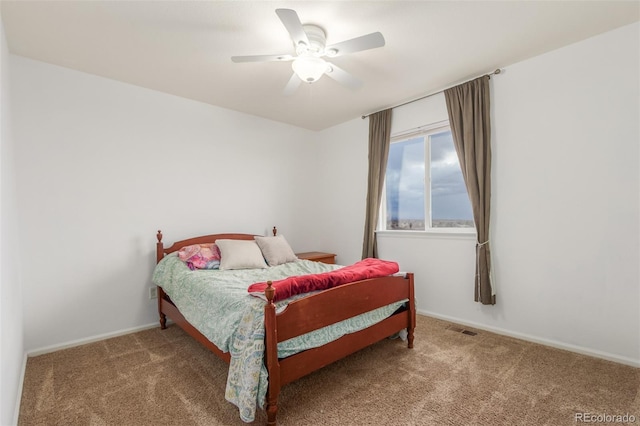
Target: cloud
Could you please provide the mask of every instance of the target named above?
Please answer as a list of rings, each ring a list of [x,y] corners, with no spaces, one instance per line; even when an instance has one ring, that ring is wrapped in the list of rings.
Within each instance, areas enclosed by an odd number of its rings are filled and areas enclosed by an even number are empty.
[[[392,144],[389,154],[386,179],[387,191],[387,213],[394,218],[415,219],[425,218],[425,138],[421,136],[404,141]],[[431,208],[433,218],[442,219],[472,219],[471,209],[461,172],[457,155],[450,132],[445,132],[431,136],[430,157]]]

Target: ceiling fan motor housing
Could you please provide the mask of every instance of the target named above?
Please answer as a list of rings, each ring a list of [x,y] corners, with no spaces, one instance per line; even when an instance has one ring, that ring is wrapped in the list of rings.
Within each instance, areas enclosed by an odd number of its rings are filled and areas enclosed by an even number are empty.
[[[307,25],[303,25],[303,29],[306,34],[309,41],[309,45],[308,46],[301,42],[296,48],[297,54],[308,53],[312,54],[316,56],[321,56],[324,54],[324,50],[326,43],[326,35],[323,29],[318,26],[310,24],[305,24]]]

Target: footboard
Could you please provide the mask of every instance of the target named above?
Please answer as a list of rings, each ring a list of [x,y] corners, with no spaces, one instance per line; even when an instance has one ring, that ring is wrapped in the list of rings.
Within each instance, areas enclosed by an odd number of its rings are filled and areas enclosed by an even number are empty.
[[[290,303],[283,312],[276,314],[273,302],[273,290],[270,286],[266,292],[268,302],[265,308],[265,360],[269,375],[269,387],[267,397],[268,424],[275,424],[277,409],[277,399],[280,387],[355,352],[405,329],[408,334],[408,347],[413,348],[415,321],[414,285],[412,272],[403,277],[393,276],[363,280],[333,288]],[[289,339],[364,313],[403,300],[408,300],[406,309],[400,310],[384,320],[363,330],[346,335],[337,340],[316,348],[310,349],[283,359],[277,358],[277,343]]]

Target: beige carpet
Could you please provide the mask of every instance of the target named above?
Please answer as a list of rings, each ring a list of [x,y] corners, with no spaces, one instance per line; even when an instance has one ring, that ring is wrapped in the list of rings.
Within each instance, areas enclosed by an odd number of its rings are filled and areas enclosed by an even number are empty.
[[[452,324],[419,315],[414,350],[408,350],[400,340],[385,340],[283,388],[280,398],[278,422],[283,425],[576,425],[576,413],[588,413],[592,416],[632,414],[640,425],[640,370],[635,368],[475,330],[475,337],[452,329]],[[227,366],[174,325],[167,330],[153,329],[39,356],[28,359],[18,425],[241,425],[236,408],[223,399]],[[259,410],[255,424],[265,424],[265,414]]]

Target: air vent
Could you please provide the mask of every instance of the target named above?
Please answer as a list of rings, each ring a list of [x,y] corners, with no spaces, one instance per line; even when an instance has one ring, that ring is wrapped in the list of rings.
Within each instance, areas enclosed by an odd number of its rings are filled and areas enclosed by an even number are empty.
[[[477,334],[477,332],[467,330],[456,325],[450,325],[445,328],[447,329],[456,332],[471,336],[476,336]]]

